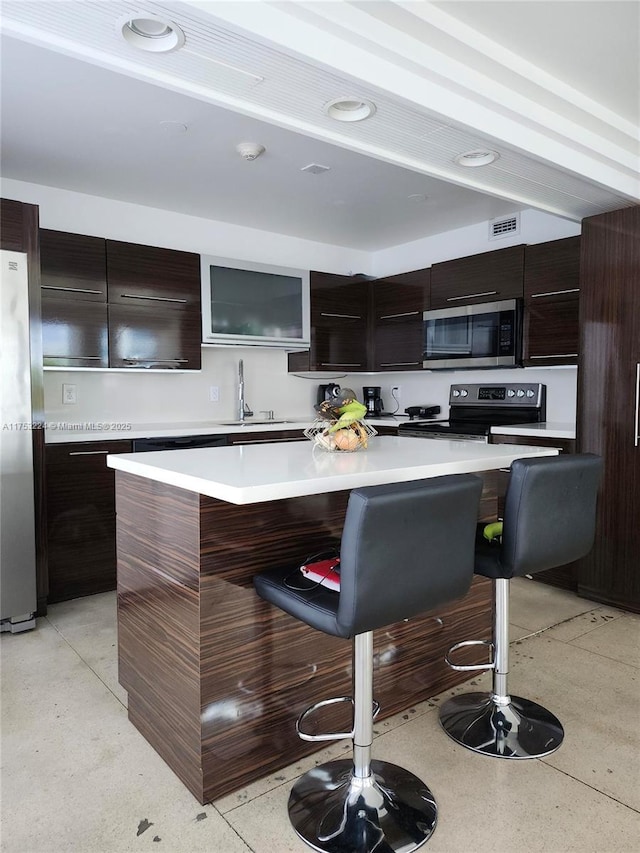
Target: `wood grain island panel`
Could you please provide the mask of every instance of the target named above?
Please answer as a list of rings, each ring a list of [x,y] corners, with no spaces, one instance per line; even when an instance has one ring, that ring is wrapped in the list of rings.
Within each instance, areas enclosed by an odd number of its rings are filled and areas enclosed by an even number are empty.
[[[313,701],[351,693],[351,643],[317,632],[261,600],[253,591],[252,575],[267,568],[290,563],[293,570],[307,556],[340,539],[349,491],[341,491],[239,506],[117,470],[119,669],[120,682],[129,694],[129,718],[200,802],[207,803],[312,753],[323,746],[299,740],[294,729],[297,716]],[[492,592],[490,582],[477,577],[468,596],[450,605],[374,632],[374,692],[381,705],[380,720],[465,680],[465,675],[448,669],[442,657],[449,646],[460,639],[485,639],[490,633]],[[321,722],[326,731],[341,723],[329,718]],[[467,663],[480,660],[471,651]]]

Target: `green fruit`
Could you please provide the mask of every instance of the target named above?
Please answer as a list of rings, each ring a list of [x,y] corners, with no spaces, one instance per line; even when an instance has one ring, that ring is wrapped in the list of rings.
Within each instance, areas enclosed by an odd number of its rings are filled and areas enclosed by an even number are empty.
[[[354,400],[342,406],[338,410],[339,415],[349,414],[353,415],[358,419],[362,418],[366,413],[367,410],[365,406],[356,400]]]
[[[502,536],[503,528],[503,522],[497,521],[486,525],[483,530],[483,535],[485,539],[490,542],[497,538],[499,538]]]

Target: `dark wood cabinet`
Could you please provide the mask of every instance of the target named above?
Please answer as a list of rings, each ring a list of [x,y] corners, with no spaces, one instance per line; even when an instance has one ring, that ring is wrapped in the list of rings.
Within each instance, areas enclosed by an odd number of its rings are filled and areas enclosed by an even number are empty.
[[[107,303],[76,301],[65,298],[52,298],[44,296],[42,302],[43,365],[48,366],[89,367],[105,367],[109,366],[107,322]]]
[[[306,440],[302,430],[277,430],[275,431],[252,431],[245,434],[239,433],[231,433],[227,435],[227,441],[229,445],[240,445],[274,443],[281,443]]]
[[[106,249],[104,239],[64,232],[40,229],[43,359],[44,366],[102,368],[109,366],[107,319]]]
[[[580,270],[580,355],[578,377],[578,447],[580,451],[600,454],[605,462],[598,506],[596,540],[591,553],[580,561],[578,572],[578,592],[586,597],[640,613],[640,440],[638,436],[640,393],[640,206],[583,219]]]
[[[361,372],[370,369],[370,283],[357,278],[316,272],[310,273],[311,328],[311,345],[309,351],[289,354],[289,371]]]
[[[108,300],[111,305],[146,306],[150,303],[168,310],[188,310],[199,313],[201,296],[200,279],[200,255],[182,251],[107,240],[106,245],[106,256],[108,291]]]
[[[525,245],[521,245],[434,264],[431,269],[430,309],[453,307],[465,304],[476,304],[523,297],[524,256]]]
[[[377,371],[406,371],[422,369],[423,353],[423,311],[429,307],[430,269],[424,269],[379,279],[371,284],[373,333],[373,368]]]
[[[57,231],[40,229],[41,278],[42,298],[51,298],[103,302],[107,302],[106,257],[106,248],[105,239]]]
[[[44,362],[45,366],[104,368],[108,367],[200,370],[201,363],[200,266],[197,254],[42,229],[40,233],[42,252],[42,271]]]
[[[178,311],[153,303],[143,305],[110,304],[108,308],[109,352],[109,367],[167,369],[200,369],[201,364],[200,327],[200,313],[193,311]]]
[[[103,441],[47,445],[46,451],[47,534],[49,579],[49,603],[114,589],[116,585],[116,545],[115,482],[114,471],[106,467],[106,458],[109,453],[125,453],[131,451],[131,441]]]
[[[580,236],[525,247],[524,287],[524,339],[523,356],[525,365],[535,366],[577,363],[579,334],[578,318],[580,285]]]

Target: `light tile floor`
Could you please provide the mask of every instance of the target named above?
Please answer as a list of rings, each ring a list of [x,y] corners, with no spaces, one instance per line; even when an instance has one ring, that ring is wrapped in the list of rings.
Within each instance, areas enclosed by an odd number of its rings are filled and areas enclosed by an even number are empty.
[[[317,754],[204,807],[197,802],[126,719],[126,695],[117,682],[115,594],[104,594],[53,606],[34,632],[18,636],[2,635],[2,850],[6,853],[115,853],[150,850],[160,853],[241,853],[302,853],[308,849],[289,827],[286,806],[291,781],[319,759],[339,754],[349,747],[337,742]],[[398,763],[425,779],[439,803],[439,823],[425,849],[437,853],[566,853],[617,853],[640,850],[640,618],[522,578],[512,584],[512,644],[511,691],[544,704],[562,719],[567,734],[562,748],[545,759],[521,762],[480,757],[458,746],[441,732],[437,719],[438,696],[377,725],[373,756]],[[488,674],[472,679],[475,685],[490,683]]]

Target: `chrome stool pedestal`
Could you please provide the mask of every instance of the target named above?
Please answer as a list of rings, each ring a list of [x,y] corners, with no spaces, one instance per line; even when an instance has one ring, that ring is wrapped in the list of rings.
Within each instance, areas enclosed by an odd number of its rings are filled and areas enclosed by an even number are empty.
[[[493,670],[493,688],[491,693],[476,692],[458,695],[446,701],[440,708],[439,717],[441,726],[450,737],[468,749],[491,756],[514,759],[526,759],[546,756],[560,747],[564,737],[563,726],[554,714],[532,701],[508,694],[507,682],[508,670],[508,629],[509,579],[495,579],[496,597],[494,619],[493,661],[487,664],[473,665],[456,665],[446,658],[451,667],[459,671],[474,671],[488,668]],[[462,646],[485,644],[483,640],[455,644],[450,652]]]
[[[373,738],[372,691],[373,657],[373,633],[368,632],[354,636],[354,727],[349,736],[353,738],[354,750],[353,760],[348,759],[328,762],[314,768],[299,779],[291,790],[288,807],[291,824],[301,839],[314,849],[326,853],[392,853],[409,853],[428,840],[436,827],[437,807],[432,793],[423,781],[405,769],[386,762],[371,760],[371,746]],[[322,735],[318,739],[331,737]]]

